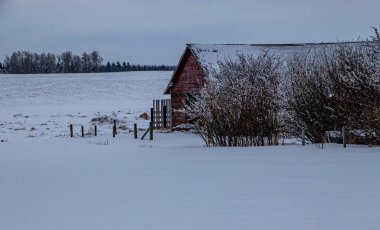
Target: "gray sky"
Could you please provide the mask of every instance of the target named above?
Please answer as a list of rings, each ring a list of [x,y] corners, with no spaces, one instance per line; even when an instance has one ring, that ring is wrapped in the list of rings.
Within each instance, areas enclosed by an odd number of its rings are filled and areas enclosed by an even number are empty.
[[[49,52],[58,53],[69,50],[77,54],[98,50],[106,61],[127,61],[138,64],[177,64],[186,43],[278,43],[335,41],[340,40],[356,40],[360,37],[364,39],[372,35],[371,26],[380,28],[380,0],[321,0],[317,1],[299,0],[268,0],[264,1],[252,0],[163,0],[159,1],[145,0],[0,0],[0,61],[13,51],[24,50],[35,52]]]

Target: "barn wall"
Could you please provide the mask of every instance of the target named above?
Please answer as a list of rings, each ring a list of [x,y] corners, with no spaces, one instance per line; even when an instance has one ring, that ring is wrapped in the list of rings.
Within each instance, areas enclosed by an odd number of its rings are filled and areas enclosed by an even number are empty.
[[[173,83],[173,86],[171,90],[171,96],[173,112],[173,127],[186,123],[186,118],[185,114],[179,112],[175,112],[176,109],[183,109],[186,98],[187,93],[191,93],[199,90],[203,86],[204,82],[204,74],[196,59],[188,49],[183,57],[182,61],[177,72],[176,78]]]

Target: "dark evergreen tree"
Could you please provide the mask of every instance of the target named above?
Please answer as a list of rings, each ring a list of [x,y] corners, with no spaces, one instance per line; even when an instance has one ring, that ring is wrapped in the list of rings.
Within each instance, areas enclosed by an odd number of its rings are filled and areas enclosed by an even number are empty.
[[[113,62],[112,61],[111,68],[111,72],[116,72],[116,64]]]
[[[131,66],[129,62],[127,62],[127,70],[125,71],[131,71]]]
[[[105,71],[103,72],[111,72],[112,70],[112,68],[110,62],[107,62],[106,66],[105,67]]]
[[[3,64],[0,62],[0,73],[5,73],[5,69]]]
[[[121,65],[119,61],[117,61],[116,64],[116,70],[114,71],[118,72],[122,71],[122,69]]]

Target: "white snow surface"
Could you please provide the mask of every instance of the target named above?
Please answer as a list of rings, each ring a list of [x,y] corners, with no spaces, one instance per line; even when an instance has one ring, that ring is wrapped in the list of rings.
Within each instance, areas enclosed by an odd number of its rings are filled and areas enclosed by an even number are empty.
[[[163,99],[169,97],[163,95],[163,90],[170,78],[172,71],[162,72],[138,72],[116,73],[82,74],[23,75],[0,75],[0,139],[9,139],[11,134],[26,137],[45,136],[52,137],[65,135],[69,134],[68,124],[73,124],[78,135],[82,124],[87,131],[94,126],[90,121],[94,118],[107,116],[112,119],[120,121],[119,125],[133,127],[133,123],[138,123],[140,127],[146,127],[149,122],[137,118],[144,112],[150,113],[150,109],[153,104],[153,99]],[[109,124],[103,124],[104,128],[100,127],[98,132],[112,132],[108,126],[113,124],[111,119]]]
[[[327,144],[323,150],[314,145],[291,145],[272,147],[232,148],[205,148],[200,138],[193,134],[178,132],[167,133],[155,132],[153,141],[133,139],[133,134],[125,130],[112,139],[109,124],[103,124],[97,137],[68,137],[68,123],[89,125],[91,118],[100,114],[118,118],[119,122],[129,127],[137,121],[142,127],[148,122],[135,117],[150,108],[152,99],[162,98],[162,92],[170,78],[171,72],[132,73],[77,75],[54,75],[0,76],[0,141],[0,189],[0,229],[15,230],[51,230],[81,229],[86,230],[156,229],[207,230],[255,229],[292,230],[380,229],[380,148],[349,145],[345,150],[341,145]]]

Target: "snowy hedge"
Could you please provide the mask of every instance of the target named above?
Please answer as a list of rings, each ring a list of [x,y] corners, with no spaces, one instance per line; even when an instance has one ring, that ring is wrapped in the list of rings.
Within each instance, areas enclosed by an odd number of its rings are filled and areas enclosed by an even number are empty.
[[[185,110],[190,122],[208,146],[249,146],[272,145],[277,144],[279,135],[299,135],[300,128],[306,128],[306,136],[314,143],[325,143],[325,131],[340,130],[344,127],[348,130],[363,130],[369,133],[375,133],[380,144],[380,36],[375,29],[375,35],[370,41],[358,43],[344,43],[322,47],[318,47],[305,51],[279,56],[265,52],[255,57],[239,55],[236,60],[227,60],[219,63],[218,71],[214,71],[207,80],[204,88],[198,93],[189,97]]]

